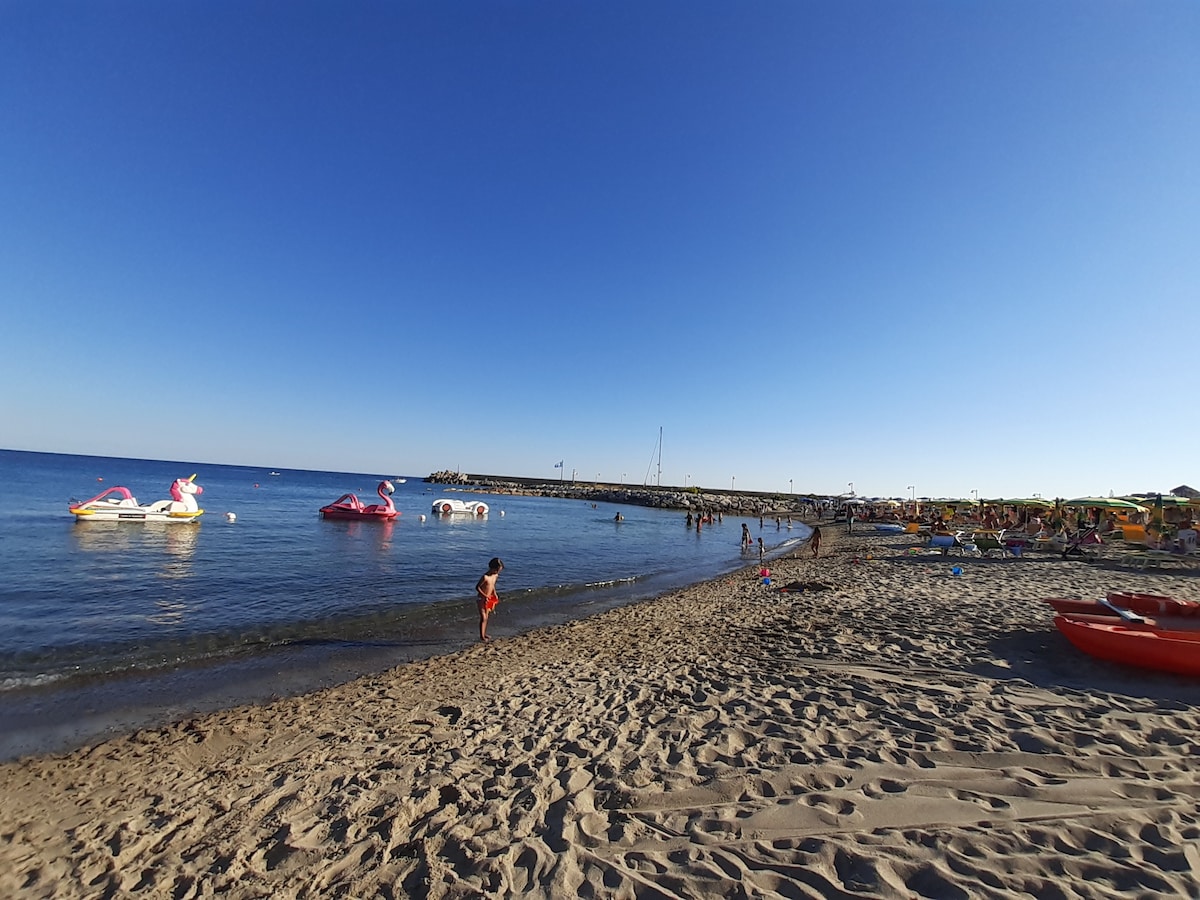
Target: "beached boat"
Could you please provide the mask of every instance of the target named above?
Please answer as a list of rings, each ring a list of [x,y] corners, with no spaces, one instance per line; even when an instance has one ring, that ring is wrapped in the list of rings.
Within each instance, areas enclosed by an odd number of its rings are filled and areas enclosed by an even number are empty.
[[[189,478],[176,479],[170,490],[171,498],[158,501],[148,505],[140,505],[128,488],[121,486],[113,487],[86,501],[76,502],[69,506],[69,511],[76,516],[76,521],[106,521],[182,523],[195,521],[204,511],[198,507],[196,496],[203,492],[203,487],[194,483],[195,473]]]
[[[461,515],[469,515],[479,518],[486,517],[490,511],[488,505],[482,501],[466,501],[450,498],[442,498],[432,502],[432,512],[436,515],[442,516]]]
[[[377,492],[384,502],[380,504],[364,505],[354,493],[344,494],[336,501],[320,508],[319,512],[323,518],[334,519],[383,520],[392,520],[400,514],[396,509],[390,495],[394,492],[394,487],[389,480],[383,480],[378,485]]]
[[[1094,657],[1116,663],[1200,678],[1200,621],[1178,619],[1131,621],[1100,616],[1064,614],[1055,617],[1055,624],[1063,635],[1078,649]]]
[[[1059,613],[1098,615],[1108,617],[1119,617],[1122,609],[1144,616],[1171,617],[1200,617],[1200,602],[1179,599],[1158,595],[1130,592],[1109,592],[1106,603],[1100,600],[1083,600],[1060,598],[1048,598],[1044,600]]]

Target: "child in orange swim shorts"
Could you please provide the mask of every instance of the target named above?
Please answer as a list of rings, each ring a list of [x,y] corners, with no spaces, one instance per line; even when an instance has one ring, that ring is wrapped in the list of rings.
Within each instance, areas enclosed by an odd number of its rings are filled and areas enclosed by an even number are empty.
[[[480,641],[489,641],[486,633],[487,624],[490,614],[498,604],[499,599],[496,593],[496,584],[498,576],[504,567],[502,561],[498,558],[492,558],[489,563],[488,571],[480,578],[476,586],[477,598],[477,605],[480,616]]]

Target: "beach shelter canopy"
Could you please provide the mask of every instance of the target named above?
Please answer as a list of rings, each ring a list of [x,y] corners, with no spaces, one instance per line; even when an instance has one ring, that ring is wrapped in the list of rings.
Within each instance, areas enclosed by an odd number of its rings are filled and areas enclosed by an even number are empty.
[[[1131,510],[1144,513],[1150,511],[1147,507],[1138,503],[1118,498],[1096,498],[1078,498],[1064,501],[1063,505],[1070,507],[1113,509]]]
[[[1138,496],[1122,498],[1141,505],[1148,506],[1162,505],[1163,506],[1185,506],[1190,504],[1189,498],[1168,494],[1159,495]]]
[[[1007,499],[998,499],[984,501],[989,505],[1009,506],[1020,507],[1026,506],[1033,507],[1038,507],[1046,509],[1053,508],[1055,504],[1051,501],[1041,498],[1011,498]]]

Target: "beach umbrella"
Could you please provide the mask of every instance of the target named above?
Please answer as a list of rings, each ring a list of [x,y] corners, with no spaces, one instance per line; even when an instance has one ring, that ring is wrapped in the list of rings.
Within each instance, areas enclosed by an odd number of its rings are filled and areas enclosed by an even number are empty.
[[[1146,506],[1130,501],[1117,498],[1106,498],[1086,497],[1067,500],[1062,504],[1067,507],[1113,509],[1126,510],[1146,513],[1150,511]]]
[[[1053,508],[1055,504],[1042,498],[1011,498],[1007,499],[998,499],[984,501],[989,505],[1022,507],[1026,506],[1046,509]]]
[[[1122,498],[1142,505],[1183,506],[1189,505],[1190,501],[1189,498],[1170,494],[1163,494],[1159,495],[1151,495]]]

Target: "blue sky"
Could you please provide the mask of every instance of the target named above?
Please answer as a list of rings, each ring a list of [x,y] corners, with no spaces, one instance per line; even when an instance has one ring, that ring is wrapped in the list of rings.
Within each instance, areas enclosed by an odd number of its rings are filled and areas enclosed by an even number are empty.
[[[0,447],[420,476],[439,469],[555,478],[559,459],[582,479],[656,479],[658,429],[663,428],[662,483],[901,496],[1103,495],[1199,483],[1196,352],[1200,274],[1200,5],[1193,2],[421,2],[18,2],[0,4],[0,430]]]

